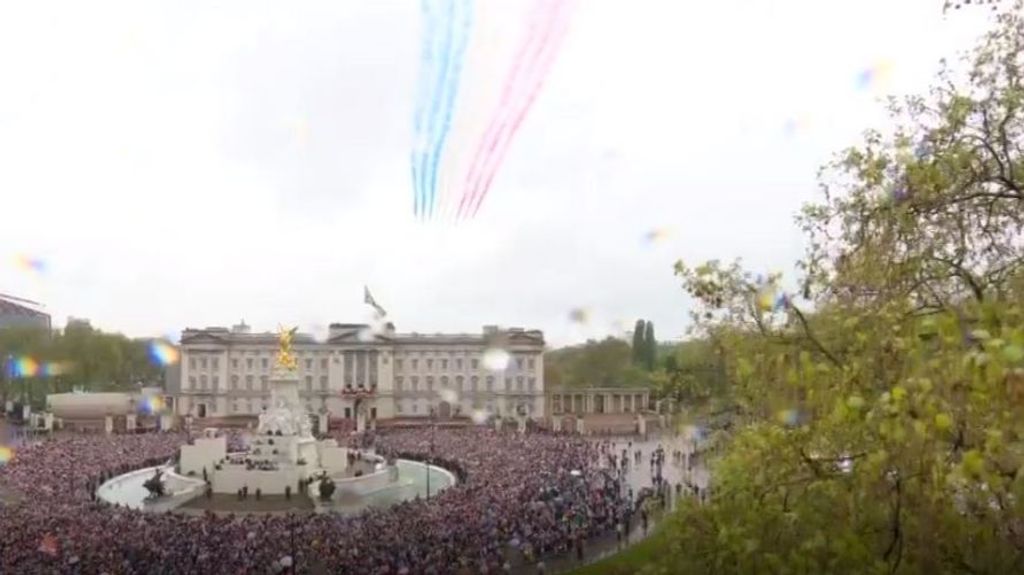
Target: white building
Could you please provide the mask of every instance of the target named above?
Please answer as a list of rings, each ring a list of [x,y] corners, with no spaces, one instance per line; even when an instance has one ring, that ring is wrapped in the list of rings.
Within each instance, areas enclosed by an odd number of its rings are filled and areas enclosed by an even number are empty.
[[[331,418],[354,418],[357,408],[370,419],[381,418],[471,415],[482,410],[498,415],[511,415],[520,410],[535,418],[545,416],[543,369],[543,332],[518,328],[501,329],[486,325],[480,334],[398,334],[391,323],[376,333],[366,324],[331,324],[326,342],[317,341],[309,335],[296,334],[292,344],[299,361],[301,399],[310,413],[329,413]],[[230,328],[186,329],[181,335],[180,385],[175,403],[175,414],[199,417],[256,416],[267,406],[270,395],[268,381],[278,348],[277,333],[252,333],[244,323]],[[504,369],[493,371],[483,364],[485,351],[501,349],[510,357]]]

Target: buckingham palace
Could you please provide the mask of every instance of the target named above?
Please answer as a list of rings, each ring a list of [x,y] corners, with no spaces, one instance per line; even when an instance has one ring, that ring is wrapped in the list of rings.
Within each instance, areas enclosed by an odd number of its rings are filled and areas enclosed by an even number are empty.
[[[435,416],[446,418],[480,414],[506,416],[516,413],[539,419],[545,415],[543,368],[544,337],[540,330],[486,326],[476,334],[439,334],[397,333],[391,322],[375,329],[366,324],[330,324],[326,340],[319,341],[311,335],[298,333],[293,341],[300,377],[300,397],[309,412],[347,419],[361,416],[370,420]],[[175,414],[200,418],[240,416],[258,417],[269,401],[268,383],[278,343],[277,333],[253,333],[244,322],[231,328],[217,327],[183,330],[180,341],[180,379],[174,403]],[[500,354],[500,362],[493,361],[494,353]]]

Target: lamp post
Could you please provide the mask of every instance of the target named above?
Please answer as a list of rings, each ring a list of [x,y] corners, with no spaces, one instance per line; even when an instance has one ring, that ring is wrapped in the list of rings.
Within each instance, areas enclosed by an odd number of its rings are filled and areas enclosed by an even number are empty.
[[[434,447],[435,414],[435,407],[430,407],[430,435],[427,460],[425,468],[426,470],[426,497],[429,501],[430,495],[430,468]]]

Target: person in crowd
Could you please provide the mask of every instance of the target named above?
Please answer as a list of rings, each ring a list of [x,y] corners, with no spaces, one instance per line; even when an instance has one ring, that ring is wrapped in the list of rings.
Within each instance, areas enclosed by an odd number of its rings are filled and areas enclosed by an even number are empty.
[[[176,433],[150,433],[115,436],[93,435],[62,435],[19,449],[15,458],[0,469],[0,486],[20,492],[24,497],[0,507],[0,573],[80,572],[85,573],[250,573],[287,572],[292,564],[297,571],[391,574],[412,573],[454,573],[464,564],[474,572],[500,573],[512,565],[536,566],[537,573],[544,573],[544,557],[582,552],[585,539],[629,527],[630,500],[625,498],[622,476],[600,465],[603,459],[600,445],[573,435],[503,432],[482,428],[432,430],[412,429],[381,432],[356,438],[359,446],[390,458],[431,459],[456,474],[459,482],[443,491],[381,509],[375,507],[355,516],[328,514],[288,515],[190,515],[153,513],[111,505],[95,498],[95,488],[108,479],[132,470],[172,461],[189,436]],[[230,450],[241,444],[232,436]]]

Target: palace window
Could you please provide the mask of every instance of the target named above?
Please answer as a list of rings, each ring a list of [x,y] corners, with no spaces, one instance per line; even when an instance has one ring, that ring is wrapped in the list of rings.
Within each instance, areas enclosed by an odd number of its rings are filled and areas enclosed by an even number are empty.
[[[463,360],[460,358],[456,358],[455,362],[456,368],[456,369],[460,370],[463,369]]]
[[[432,376],[427,376],[426,379],[426,384],[428,392],[433,390],[433,385],[434,381]]]
[[[524,359],[521,357],[517,357],[516,359],[517,369],[522,370],[524,366]]]
[[[479,360],[475,358],[471,360],[471,368],[474,369],[478,369],[479,365]]]
[[[269,362],[268,358],[262,358],[261,361],[261,365],[262,369],[266,370],[268,368]]]
[[[239,379],[238,375],[232,375],[230,381],[230,385],[231,389],[237,389],[238,385]]]
[[[531,393],[535,391],[536,378],[532,377],[531,376],[528,380],[528,389]]]
[[[400,402],[396,402],[396,413],[401,414],[403,411],[402,403]]]
[[[246,368],[250,370],[253,368],[253,358],[246,358]]]
[[[396,357],[395,362],[395,366],[396,370],[402,370],[403,368],[403,360],[401,359],[397,359]]]
[[[189,368],[193,370],[196,369],[196,362],[194,357],[190,357],[189,360]]]
[[[231,364],[233,369],[237,369],[239,364],[238,365],[238,360],[237,358],[233,358],[231,361]]]
[[[312,376],[307,375],[305,378],[306,387],[308,391],[312,391],[312,388],[313,380]]]
[[[418,369],[418,359],[415,359],[415,358],[410,361],[412,362],[411,365],[412,369],[414,370]]]
[[[326,391],[328,387],[328,378],[326,375],[322,375],[321,377],[320,375],[320,389]]]
[[[200,378],[200,388],[205,390],[207,387],[207,376],[205,375],[201,375]]]
[[[441,383],[442,387],[447,388],[449,385],[449,378],[446,376],[441,376]]]
[[[524,388],[523,383],[524,385],[524,379],[521,375],[516,378],[516,382],[517,384],[516,389],[518,392],[522,392]]]
[[[486,390],[489,392],[493,391],[494,377],[492,376],[487,376],[486,381]]]
[[[447,370],[448,368],[448,360],[446,359],[442,359],[441,362],[441,369],[443,370]]]
[[[219,385],[219,376],[217,375],[213,375],[212,378],[212,385],[213,389],[218,389]]]
[[[410,378],[411,386],[411,390],[414,392],[418,391],[418,376],[413,376]]]
[[[532,370],[535,368],[535,359],[530,357],[527,361],[528,365],[528,368]]]
[[[471,390],[474,392],[478,391],[478,386],[479,380],[478,376],[474,375],[470,377],[471,386]]]
[[[208,363],[206,358],[205,357],[200,359],[200,365],[202,369],[206,369],[208,367]]]
[[[197,387],[197,381],[195,376],[190,376],[188,379],[189,384],[189,388],[194,389],[198,388]]]
[[[455,380],[456,382],[456,387],[459,391],[463,391],[464,378],[460,375],[461,376],[456,376]]]
[[[427,359],[426,362],[427,368],[428,370],[432,370],[433,368],[433,359]]]
[[[261,388],[264,392],[268,390],[268,376],[264,375],[260,377]]]
[[[320,362],[320,369],[323,370],[327,370],[328,368],[328,360],[327,358],[323,358]]]
[[[313,360],[311,359],[306,359],[305,362],[305,369],[308,371],[312,370],[313,366]]]
[[[403,378],[402,376],[398,376],[394,378],[395,386],[395,391],[402,391],[403,383]]]
[[[214,357],[213,359],[212,357],[212,368],[215,369],[219,369],[219,358]]]
[[[252,375],[246,375],[246,389],[250,391],[253,389],[253,383],[254,379]]]
[[[512,389],[512,378],[510,377],[505,377],[505,390],[507,391],[511,391]]]

